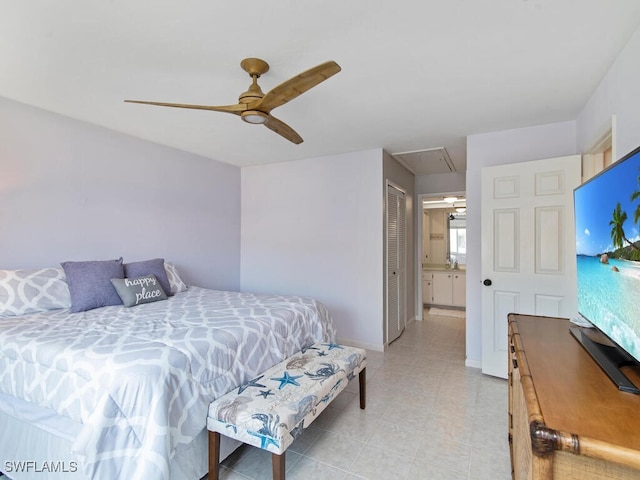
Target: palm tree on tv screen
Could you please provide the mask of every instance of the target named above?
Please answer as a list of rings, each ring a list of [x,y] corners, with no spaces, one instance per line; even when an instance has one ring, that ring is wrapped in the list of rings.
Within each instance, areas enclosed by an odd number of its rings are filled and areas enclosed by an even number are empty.
[[[623,226],[628,217],[626,212],[622,211],[620,202],[618,202],[616,207],[613,212],[612,219],[608,224],[612,227],[611,232],[611,236],[613,244],[616,249],[623,247],[624,241],[628,241],[625,237]]]
[[[634,223],[638,223],[640,219],[640,202],[636,207],[636,209],[634,215]],[[640,198],[640,188],[634,192],[631,197],[631,201],[634,201]],[[638,183],[640,187],[640,175],[638,178]]]
[[[613,245],[616,249],[620,249],[624,247],[625,241],[635,252],[640,252],[640,248],[626,237],[623,226],[628,218],[626,211],[623,211],[620,202],[618,202],[612,214],[612,218],[609,224],[611,227],[611,237]],[[638,223],[640,219],[640,202],[636,207],[634,214],[634,223]],[[631,195],[631,202],[640,199],[640,188]],[[640,186],[640,175],[638,178],[638,183]],[[636,253],[634,257],[638,256]]]

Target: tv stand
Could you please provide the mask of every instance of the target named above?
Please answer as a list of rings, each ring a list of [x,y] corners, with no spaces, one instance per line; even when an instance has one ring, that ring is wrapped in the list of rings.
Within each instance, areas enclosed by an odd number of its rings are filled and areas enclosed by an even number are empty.
[[[621,367],[634,366],[639,366],[633,358],[613,344],[607,344],[603,342],[609,342],[601,332],[591,330],[586,333],[582,328],[572,327],[569,330],[574,337],[593,358],[593,359],[613,382],[619,390],[630,393],[636,394],[640,394],[640,389],[621,371]],[[602,337],[602,341],[590,338],[594,334]]]
[[[568,319],[515,314],[509,314],[509,437],[513,480],[593,479],[640,479],[640,395],[635,395],[619,390],[570,333],[571,324]],[[640,386],[640,368],[625,367],[625,374]]]

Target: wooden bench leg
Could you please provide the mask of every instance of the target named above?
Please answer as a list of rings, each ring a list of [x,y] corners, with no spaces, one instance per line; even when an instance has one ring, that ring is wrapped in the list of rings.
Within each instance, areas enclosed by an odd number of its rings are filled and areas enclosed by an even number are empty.
[[[285,480],[285,456],[286,452],[279,455],[272,452],[272,462],[273,480]]]
[[[219,474],[220,464],[219,460],[220,452],[220,433],[211,431],[208,432],[209,442],[209,469],[208,480],[219,480]]]
[[[365,409],[366,405],[366,366],[359,374],[359,387],[360,403],[360,407],[361,409]]]

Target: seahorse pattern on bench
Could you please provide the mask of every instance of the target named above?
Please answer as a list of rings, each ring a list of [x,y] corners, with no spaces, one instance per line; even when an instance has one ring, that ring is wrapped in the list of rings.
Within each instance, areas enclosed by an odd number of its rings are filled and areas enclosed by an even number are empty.
[[[363,349],[331,343],[318,343],[296,354],[211,403],[209,408],[207,422],[210,439],[210,479],[215,478],[211,471],[213,466],[217,475],[218,453],[211,450],[212,441],[218,442],[219,438],[211,436],[216,432],[271,452],[276,455],[281,455],[347,385],[350,380],[359,374],[360,388],[360,408],[365,409],[366,353]],[[285,460],[274,457],[274,478],[276,478],[276,462]],[[281,474],[284,479],[284,463],[280,463]]]

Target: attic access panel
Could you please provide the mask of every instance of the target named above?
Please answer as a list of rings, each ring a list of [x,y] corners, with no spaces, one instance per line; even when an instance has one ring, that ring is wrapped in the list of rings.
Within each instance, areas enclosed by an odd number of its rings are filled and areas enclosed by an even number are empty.
[[[417,176],[423,175],[456,172],[455,167],[448,153],[444,147],[434,148],[414,151],[395,153],[391,155],[405,166]]]

